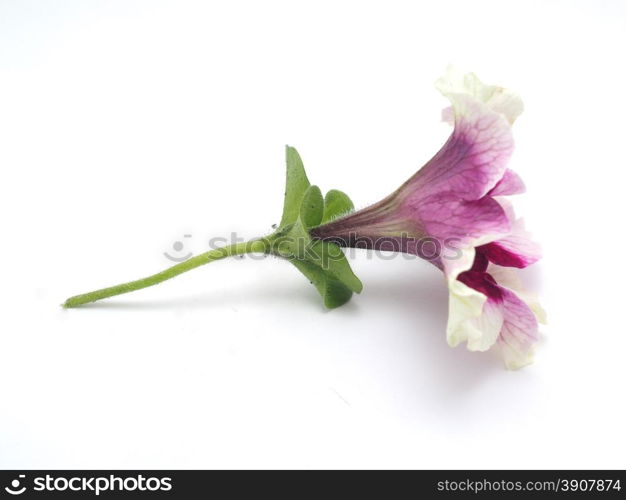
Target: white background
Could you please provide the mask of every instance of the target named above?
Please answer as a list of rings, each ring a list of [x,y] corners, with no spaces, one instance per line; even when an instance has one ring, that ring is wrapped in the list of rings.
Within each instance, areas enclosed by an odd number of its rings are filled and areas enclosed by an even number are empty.
[[[479,2],[70,2],[1,1],[0,6],[0,260],[0,466],[15,468],[229,468],[233,467],[572,468],[626,467],[625,216],[625,17],[623,1]],[[437,150],[451,130],[439,118],[446,101],[432,86],[449,62],[477,73],[484,81],[511,87],[522,95],[527,109],[514,126],[517,148],[511,164],[526,180],[528,192],[514,201],[546,253],[525,279],[541,296],[550,317],[534,365],[517,372],[506,371],[494,353],[480,354],[446,346],[447,290],[438,270],[419,260],[357,257],[351,260],[366,289],[344,308],[325,312],[313,287],[289,264],[273,259],[220,261],[153,288],[73,311],[58,307],[67,296],[150,274],[172,264],[162,255],[187,233],[186,250],[202,252],[210,238],[236,232],[246,238],[268,233],[281,214],[285,143],[298,147],[313,183],[347,191],[359,207],[374,202],[397,187]]]

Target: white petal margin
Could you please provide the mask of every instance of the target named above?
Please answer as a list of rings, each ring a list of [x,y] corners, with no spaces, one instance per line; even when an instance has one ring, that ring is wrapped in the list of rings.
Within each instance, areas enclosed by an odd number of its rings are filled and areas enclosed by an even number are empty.
[[[501,291],[503,295],[503,302],[504,322],[497,342],[504,359],[506,367],[510,369],[519,369],[533,362],[535,344],[539,339],[537,321],[536,317],[527,304],[511,290],[501,287]]]
[[[510,369],[518,369],[532,363],[535,345],[539,339],[537,321],[545,322],[545,313],[534,295],[523,288],[515,269],[490,264],[487,271],[498,283],[503,299],[501,303],[490,300],[482,293],[457,280],[459,274],[471,268],[476,252],[473,247],[462,250],[459,258],[442,259],[449,290],[449,310],[447,330],[447,341],[452,348],[466,341],[468,350],[477,351],[485,351],[496,345],[502,354],[506,367]]]
[[[496,243],[503,248],[517,255],[524,260],[527,266],[532,264],[540,260],[542,253],[541,246],[532,239],[532,234],[526,230],[523,218],[516,218],[512,203],[506,196],[494,196],[494,198],[502,207],[508,219],[511,223],[511,229],[510,234],[497,240]],[[515,279],[516,274],[512,273],[510,277],[502,279]],[[518,278],[515,285],[522,287]],[[496,279],[499,284],[501,280]]]
[[[518,369],[533,362],[534,348],[539,339],[538,327],[537,322],[546,324],[546,313],[539,303],[535,294],[528,291],[524,288],[519,277],[519,272],[515,269],[490,264],[487,270],[496,280],[501,287],[504,297],[504,303],[505,319],[498,342],[498,346],[503,356],[507,369]]]
[[[500,306],[488,300],[484,294],[472,288],[457,280],[458,275],[471,268],[476,251],[473,247],[461,250],[461,258],[454,259],[450,258],[442,260],[449,290],[449,308],[447,330],[447,342],[451,347],[455,347],[465,341],[469,350],[476,351],[486,351],[496,343],[504,322],[504,315]]]
[[[463,73],[453,66],[448,66],[444,75],[436,81],[435,85],[439,91],[454,103],[456,112],[462,114],[463,110],[457,107],[458,96],[467,95],[478,101],[483,103],[491,109],[504,116],[512,124],[523,111],[523,103],[520,97],[510,90],[497,86],[487,85],[480,81],[474,73]],[[448,109],[442,113],[442,120],[452,123],[454,114]]]
[[[535,315],[538,322],[542,324],[547,324],[547,315],[544,309],[541,305],[536,294],[526,289],[523,285],[519,275],[519,271],[514,268],[498,266],[490,263],[487,271],[496,280],[498,284],[514,292],[520,299],[524,301]]]

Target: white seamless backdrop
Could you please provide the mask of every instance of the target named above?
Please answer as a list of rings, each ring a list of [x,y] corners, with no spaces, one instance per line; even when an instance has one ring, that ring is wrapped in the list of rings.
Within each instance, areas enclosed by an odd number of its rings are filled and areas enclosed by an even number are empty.
[[[330,2],[1,1],[0,6],[0,256],[2,263],[0,294],[0,468],[340,467],[465,468],[624,468],[626,464],[626,300],[625,15],[622,1]],[[163,255],[179,240],[192,252],[202,251],[211,237],[237,234],[247,238],[268,233],[281,214],[285,143],[298,147],[313,183],[346,191],[359,207],[375,201],[393,190],[439,149],[450,130],[439,118],[446,101],[432,86],[449,62],[521,93],[527,108],[514,127],[517,148],[510,166],[523,176],[529,191],[514,202],[544,250],[546,258],[524,277],[540,295],[550,317],[534,365],[517,372],[506,371],[494,353],[473,353],[446,345],[447,290],[438,270],[421,260],[370,258],[361,252],[351,262],[366,288],[345,307],[325,312],[313,288],[288,264],[275,260],[234,259],[211,264],[159,286],[82,309],[63,311],[59,306],[67,296],[150,274],[171,264]]]

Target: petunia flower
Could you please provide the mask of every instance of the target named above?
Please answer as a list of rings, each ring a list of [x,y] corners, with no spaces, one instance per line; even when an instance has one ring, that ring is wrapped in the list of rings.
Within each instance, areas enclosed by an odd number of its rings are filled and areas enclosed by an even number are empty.
[[[376,204],[354,213],[350,198],[340,190],[329,190],[324,197],[319,187],[310,184],[300,157],[294,148],[286,147],[286,181],[282,217],[274,232],[266,236],[211,249],[150,276],[70,297],[62,304],[66,308],[72,308],[156,285],[201,266],[232,256],[250,253],[263,253],[278,257],[294,265],[318,291],[326,308],[340,307],[362,290],[362,284],[352,271],[346,257],[337,245],[395,250],[415,254],[427,259],[444,272],[449,291],[449,310],[447,340],[453,347],[464,341],[470,350],[484,351],[496,346],[502,351],[507,367],[516,368],[529,363],[538,336],[537,323],[544,315],[535,298],[522,289],[514,271],[536,262],[540,256],[539,247],[530,240],[521,220],[516,218],[509,197],[525,190],[521,179],[506,166],[513,150],[511,126],[523,109],[521,100],[509,90],[482,84],[474,74],[461,74],[451,68],[436,86],[453,104],[443,112],[443,119],[454,125],[453,133],[437,154],[397,190]]]
[[[484,84],[473,74],[462,74],[449,67],[446,75],[436,82],[437,87],[451,102],[451,107],[444,110],[443,119],[455,125],[452,134],[438,153],[398,189],[378,203],[331,221],[311,230],[312,236],[346,246],[397,250],[425,257],[444,272],[449,290],[448,342],[452,347],[466,341],[469,350],[484,351],[498,345],[509,368],[518,368],[531,362],[534,343],[538,340],[537,322],[544,315],[535,300],[522,290],[508,268],[524,268],[540,259],[540,248],[531,241],[521,219],[516,219],[508,197],[525,191],[521,179],[506,166],[514,148],[511,125],[523,110],[523,103],[517,95],[503,88]],[[426,254],[424,242],[435,245],[438,252]]]

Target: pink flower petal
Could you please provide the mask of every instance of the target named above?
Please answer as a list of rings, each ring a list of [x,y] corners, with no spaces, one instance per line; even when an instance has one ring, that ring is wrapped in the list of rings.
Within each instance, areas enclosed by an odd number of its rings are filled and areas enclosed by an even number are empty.
[[[504,287],[501,287],[503,302],[504,320],[500,334],[497,342],[503,354],[505,362],[508,368],[515,369],[520,368],[532,362],[533,348],[539,339],[537,319],[535,315],[526,303],[522,300],[512,291]]]
[[[538,261],[541,257],[541,248],[536,242],[532,241],[531,236],[525,229],[522,219],[518,219],[512,223],[511,233],[491,243],[478,247],[477,251],[485,256],[489,261],[499,265],[507,267],[524,268]]]
[[[489,109],[485,104],[472,100],[468,95],[455,95],[455,101],[464,108],[462,114],[456,113],[454,132],[438,153],[407,182],[405,188],[415,192],[421,192],[423,197],[441,191],[452,191],[460,198],[467,200],[476,200],[487,194],[503,177],[508,160],[512,153],[514,145],[510,125],[504,116]]]
[[[491,196],[499,196],[519,194],[525,192],[525,185],[519,176],[513,171],[509,169],[506,169],[503,176],[488,194]]]
[[[444,241],[450,238],[455,238],[461,242],[460,246],[467,244],[478,244],[487,243],[507,235],[510,231],[510,223],[502,206],[492,198],[486,197],[472,201],[467,201],[460,199],[452,192],[443,192],[434,194],[426,198],[408,199],[404,208],[402,209],[406,217],[419,219],[429,235]]]
[[[470,270],[458,274],[457,281],[463,284],[450,286],[450,300],[454,307],[450,308],[448,339],[453,346],[465,340],[469,350],[486,350],[496,342],[503,354],[507,367],[514,369],[519,368],[531,362],[533,348],[539,338],[536,313],[531,309],[530,304],[514,291],[497,282],[492,275],[486,272]],[[466,297],[472,297],[476,305],[472,308],[461,308],[458,303],[464,299],[458,293],[463,292]],[[471,290],[485,297],[482,303],[471,295]]]

